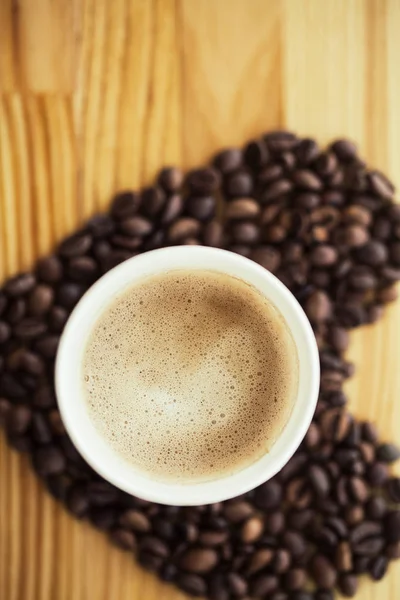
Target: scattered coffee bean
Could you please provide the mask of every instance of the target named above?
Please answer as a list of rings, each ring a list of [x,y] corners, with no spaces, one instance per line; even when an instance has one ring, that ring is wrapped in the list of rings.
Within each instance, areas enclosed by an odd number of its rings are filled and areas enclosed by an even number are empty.
[[[185,180],[181,171],[171,166],[160,171],[156,184],[139,192],[124,191],[114,197],[110,213],[92,217],[80,231],[60,243],[58,255],[39,260],[34,273],[13,277],[0,292],[0,415],[10,444],[19,451],[31,453],[34,467],[52,495],[62,501],[77,518],[87,517],[93,525],[106,532],[115,544],[137,554],[140,564],[193,595],[208,595],[213,600],[229,600],[233,598],[268,597],[272,600],[333,600],[333,585],[349,597],[357,592],[357,574],[368,573],[374,580],[384,576],[389,561],[400,557],[400,480],[392,475],[389,466],[399,458],[400,451],[392,444],[379,442],[375,425],[357,422],[345,409],[347,398],[341,387],[355,367],[342,358],[349,341],[349,329],[378,320],[386,304],[398,296],[392,284],[400,278],[400,209],[391,202],[394,186],[380,173],[369,170],[359,158],[353,142],[336,140],[327,151],[320,150],[315,142],[281,130],[250,142],[244,150],[228,149],[215,156],[212,166],[190,172]],[[302,303],[315,331],[320,350],[321,390],[315,417],[300,449],[274,479],[237,499],[209,506],[180,508],[156,505],[127,495],[100,479],[82,459],[65,432],[54,396],[53,368],[60,335],[71,311],[90,284],[109,269],[139,252],[176,243],[226,247],[255,261],[276,274]],[[225,225],[215,218],[216,203],[222,194]],[[311,593],[306,573],[313,578],[318,588]]]
[[[39,475],[44,476],[52,475],[60,473],[64,471],[66,464],[65,458],[60,449],[54,446],[44,446],[38,448],[33,456],[33,460],[35,468],[39,474]]]
[[[33,289],[36,282],[34,275],[28,273],[19,275],[12,278],[6,283],[3,289],[5,294],[11,297],[16,297],[24,295]]]
[[[242,166],[243,159],[243,155],[240,149],[233,148],[229,148],[217,154],[214,159],[214,165],[222,174],[226,174],[237,169]]]
[[[207,591],[207,587],[204,579],[196,575],[180,574],[176,581],[177,585],[185,592],[194,596],[203,596]]]
[[[168,193],[173,193],[179,191],[182,186],[184,178],[184,175],[180,168],[174,167],[166,167],[160,171],[158,178],[158,182],[160,186],[164,188]]]
[[[213,549],[195,548],[187,551],[180,559],[179,563],[182,569],[194,573],[206,573],[214,568],[218,561],[218,555]]]
[[[392,477],[387,483],[387,489],[390,500],[396,503],[400,503],[400,478],[398,477]]]
[[[337,574],[334,568],[330,562],[325,556],[321,555],[316,555],[311,562],[311,573],[313,578],[318,586],[322,588],[332,588],[335,586],[337,579]]]
[[[122,219],[134,215],[137,211],[140,203],[140,199],[139,195],[131,191],[122,191],[115,196],[112,202],[111,209],[111,215],[118,219]]]
[[[378,460],[382,462],[392,464],[400,458],[400,448],[393,444],[389,443],[385,443],[380,445],[377,449],[376,455]]]
[[[338,582],[338,587],[343,596],[348,597],[353,597],[356,595],[358,588],[358,580],[356,576],[349,573],[344,574],[340,574]]]
[[[54,295],[54,290],[48,285],[42,284],[38,284],[33,290],[30,295],[28,299],[28,312],[31,316],[38,317],[48,312],[51,307],[53,303]]]
[[[54,256],[48,256],[50,257],[39,260],[37,264],[36,271],[38,279],[45,283],[54,284],[61,280],[63,275],[63,269],[62,264],[58,257]]]
[[[244,543],[252,543],[256,541],[256,540],[260,538],[264,530],[264,525],[262,519],[258,517],[252,517],[247,520],[244,524],[241,529],[241,538]]]

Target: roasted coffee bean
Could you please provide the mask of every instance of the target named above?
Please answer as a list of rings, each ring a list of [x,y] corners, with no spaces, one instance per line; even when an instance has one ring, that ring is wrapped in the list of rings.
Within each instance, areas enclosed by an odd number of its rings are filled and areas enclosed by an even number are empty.
[[[130,236],[134,238],[141,238],[150,234],[153,227],[150,221],[143,217],[139,216],[134,216],[121,220],[119,228],[123,234]]]
[[[223,242],[223,230],[221,224],[217,221],[212,221],[206,224],[203,229],[203,235],[202,233],[203,241],[204,245],[209,246],[217,247],[221,247]]]
[[[40,444],[49,444],[52,440],[52,433],[48,422],[44,415],[40,413],[35,413],[32,418],[31,428],[32,430],[32,436],[35,441]]]
[[[239,198],[229,203],[226,207],[225,215],[226,219],[231,220],[245,220],[255,218],[260,214],[260,207],[258,203],[251,198]]]
[[[168,235],[168,240],[172,243],[176,243],[186,238],[195,236],[199,233],[200,225],[199,221],[197,219],[186,217],[177,220],[169,227],[167,237]]]
[[[261,195],[260,200],[262,204],[268,204],[276,201],[283,196],[285,196],[291,192],[293,188],[292,182],[286,179],[279,179],[272,182],[267,185]]]
[[[51,307],[53,303],[54,297],[54,292],[52,288],[48,285],[42,284],[38,284],[32,291],[28,299],[27,306],[28,312],[31,316],[38,317],[43,315],[48,312]]]
[[[298,170],[293,173],[291,177],[295,184],[297,186],[301,189],[305,189],[315,191],[319,191],[322,187],[322,183],[318,176],[310,170],[303,169],[305,170]]]
[[[285,526],[285,517],[284,513],[279,511],[275,511],[267,514],[265,525],[265,530],[268,534],[272,535],[276,535],[284,530]]]
[[[387,514],[384,521],[385,525],[385,532],[388,542],[392,543],[400,541],[400,511],[392,511]]]
[[[260,139],[251,141],[245,148],[244,153],[244,157],[245,161],[248,165],[254,169],[260,169],[263,165],[267,164],[270,158],[270,155],[266,141],[261,138]]]
[[[35,393],[33,399],[33,403],[35,407],[42,409],[46,409],[54,407],[56,403],[55,398],[54,392],[50,386],[44,385],[38,388]]]
[[[246,171],[242,170],[239,170],[227,175],[225,182],[225,187],[227,195],[233,197],[243,197],[250,196],[253,191],[253,180],[250,174]]]
[[[8,434],[14,436],[23,434],[27,431],[30,426],[32,419],[32,411],[26,406],[22,405],[10,408],[7,412],[6,425]]]
[[[0,344],[4,344],[10,338],[11,334],[11,329],[9,325],[6,322],[0,321]]]
[[[392,286],[390,286],[382,289],[378,292],[377,296],[377,300],[382,303],[387,303],[392,302],[396,300],[398,296],[398,292],[396,288]]]
[[[226,542],[228,537],[228,531],[205,531],[199,535],[199,542],[205,546],[209,546],[213,547],[218,546]]]
[[[357,477],[351,477],[348,482],[348,490],[349,496],[352,500],[357,502],[364,503],[368,499],[369,495],[369,490],[365,482],[361,478]]]
[[[131,529],[136,532],[141,533],[148,533],[151,529],[151,524],[149,520],[145,514],[136,510],[132,509],[127,511],[122,514],[119,520],[120,524],[124,527]]]
[[[118,219],[123,219],[134,215],[137,211],[140,204],[140,196],[132,191],[122,191],[115,196],[111,206],[111,214]]]
[[[338,255],[337,251],[334,247],[325,244],[321,244],[313,249],[310,254],[310,259],[313,265],[320,267],[328,267],[333,265],[337,261]]]
[[[65,469],[66,465],[65,457],[57,446],[46,445],[38,448],[33,455],[33,462],[36,470],[41,477],[62,473]]]
[[[116,234],[111,237],[110,240],[111,243],[118,248],[122,248],[128,251],[134,251],[138,249],[142,243],[142,238],[138,237],[133,237],[126,235]]]
[[[223,510],[224,515],[228,521],[235,524],[243,522],[246,519],[254,514],[254,507],[249,503],[245,501],[234,501],[234,502],[226,504]]]
[[[386,548],[385,553],[387,557],[391,560],[399,559],[400,557],[400,542],[394,542],[396,543],[389,544]]]
[[[338,583],[338,587],[343,596],[348,597],[352,597],[356,595],[358,588],[358,581],[356,576],[349,573],[339,575]]]
[[[393,477],[388,480],[387,485],[387,489],[388,495],[390,500],[396,503],[400,503],[400,478],[398,477]]]
[[[357,155],[357,148],[355,144],[349,140],[343,139],[339,139],[330,146],[332,150],[336,155],[340,161],[347,162],[355,159]]]
[[[308,473],[310,480],[311,484],[315,491],[318,496],[323,497],[329,493],[330,489],[330,482],[329,477],[326,471],[321,466],[314,464],[309,469]]]
[[[379,496],[375,496],[370,498],[366,505],[366,513],[368,518],[375,520],[379,520],[383,518],[387,512],[387,506],[386,502],[383,497]]]
[[[268,243],[278,243],[282,242],[286,239],[287,235],[287,229],[283,226],[277,224],[273,225],[267,226],[264,232],[264,241]]]
[[[182,555],[179,561],[179,565],[182,569],[190,572],[199,574],[206,573],[213,569],[216,565],[218,561],[218,554],[213,549],[209,548],[207,549],[198,547],[200,548],[194,548],[189,550]]]
[[[75,234],[65,239],[60,245],[58,249],[58,254],[64,258],[70,258],[84,255],[88,251],[92,244],[92,240],[91,236],[87,233],[81,233]]]
[[[307,165],[315,161],[319,154],[319,149],[317,144],[315,140],[308,138],[304,138],[306,139],[301,140],[295,149],[295,153],[299,163],[302,165]]]
[[[211,167],[194,170],[188,174],[187,179],[188,186],[193,193],[197,195],[208,195],[213,193],[220,185],[220,176],[217,170]]]
[[[27,390],[23,384],[21,380],[21,376],[19,374],[18,378],[10,373],[4,372],[0,377],[0,394],[4,396],[13,400],[19,401],[25,398],[27,394]]]
[[[188,198],[186,205],[186,210],[187,214],[196,219],[203,221],[207,221],[213,218],[215,214],[216,202],[215,198],[212,196],[196,196]]]
[[[279,267],[281,262],[281,256],[278,250],[277,250],[271,246],[259,246],[251,251],[249,256],[252,260],[256,262],[271,272],[275,273]]]
[[[64,435],[66,434],[64,425],[63,424],[59,411],[57,409],[53,409],[47,414],[50,427],[54,434],[59,436]]]
[[[349,433],[352,421],[349,414],[339,409],[331,409],[323,414],[321,420],[321,431],[326,440],[333,440],[339,442],[345,439],[348,434]]]
[[[313,324],[317,324],[323,322],[327,320],[331,317],[332,313],[332,304],[327,294],[321,290],[317,290],[310,295],[307,300],[305,304],[305,310],[310,320]]]
[[[371,562],[369,566],[369,572],[373,580],[378,581],[382,579],[387,572],[388,564],[388,559],[384,556],[376,556]]]
[[[298,145],[299,141],[295,134],[287,131],[275,131],[267,134],[264,137],[270,150],[274,153],[280,154],[280,153],[294,149]]]
[[[231,232],[232,238],[235,244],[247,244],[251,245],[255,244],[258,240],[260,235],[259,228],[254,223],[250,222],[240,222],[232,225]]]
[[[237,573],[232,572],[227,575],[227,581],[229,589],[233,596],[239,598],[243,598],[248,590],[248,584],[246,580],[241,576]]]
[[[253,553],[249,560],[248,564],[246,568],[246,574],[252,575],[264,569],[268,565],[269,565],[273,562],[274,554],[272,550],[268,548],[262,548]]]
[[[277,576],[270,574],[263,574],[257,576],[251,581],[250,586],[250,591],[251,597],[261,598],[268,597],[273,593],[277,591],[279,586],[279,581]]]
[[[46,324],[44,322],[34,318],[28,318],[24,319],[15,326],[13,330],[14,335],[21,340],[25,341],[32,340],[38,337],[46,332],[47,328]]]
[[[378,460],[382,462],[392,464],[400,458],[400,448],[394,444],[388,443],[379,445],[377,449],[376,454]]]
[[[76,283],[63,283],[59,285],[57,291],[56,296],[56,302],[66,309],[72,309],[84,293],[85,289],[83,285]]]
[[[299,568],[294,568],[285,573],[283,580],[283,584],[286,591],[292,592],[297,590],[301,590],[305,584],[307,579],[306,573],[303,569]]]
[[[376,240],[372,240],[357,250],[357,256],[360,261],[365,264],[375,267],[383,264],[387,259],[388,252],[386,246],[382,243]]]
[[[168,225],[174,221],[181,213],[183,209],[183,199],[181,195],[177,194],[172,194],[167,200],[161,214],[160,220],[162,225]]]
[[[353,565],[353,559],[352,552],[350,544],[346,541],[342,541],[336,548],[335,555],[335,564],[338,570],[342,572],[348,572],[352,571]]]
[[[8,303],[7,296],[6,298],[5,294],[0,291],[0,315],[2,315],[6,308]]]
[[[304,537],[300,533],[296,531],[286,530],[281,539],[283,545],[288,549],[290,553],[295,559],[299,559],[306,551],[306,545]]]
[[[277,481],[270,481],[264,484],[263,484],[256,489],[254,495],[254,502],[258,508],[267,511],[277,508],[280,504],[283,498],[282,487]]]
[[[122,528],[118,528],[111,531],[110,536],[111,541],[117,546],[125,550],[133,551],[136,550],[136,539],[134,535],[131,531]]]
[[[221,173],[226,174],[236,170],[242,166],[243,158],[243,152],[239,149],[233,148],[229,148],[217,154],[214,158],[214,165]]]
[[[36,282],[34,275],[27,273],[15,276],[7,281],[3,288],[5,294],[13,298],[24,295],[31,291],[34,287]]]
[[[368,467],[366,474],[368,480],[371,485],[376,486],[381,486],[386,483],[389,478],[389,470],[386,464],[380,462],[376,462]]]
[[[19,356],[18,364],[17,368],[20,370],[35,376],[39,376],[43,374],[45,367],[43,360],[38,356],[34,353],[27,350],[22,350]]]
[[[181,169],[174,167],[166,167],[160,171],[158,177],[158,181],[159,185],[169,193],[173,193],[179,191],[182,186],[184,179],[184,175]]]
[[[84,256],[71,259],[68,266],[68,274],[74,281],[91,283],[95,279],[98,274],[98,267],[94,259],[88,256]]]
[[[285,549],[278,549],[275,553],[273,558],[272,567],[275,573],[280,574],[287,572],[291,564],[291,556],[289,552]],[[290,572],[292,573],[291,577],[293,580],[296,576],[296,574],[293,576],[295,570]],[[290,588],[293,589],[299,589],[297,588]]]
[[[62,278],[63,274],[63,269],[62,264],[59,258],[55,256],[49,256],[49,257],[39,260],[37,264],[36,271],[38,279],[43,282],[51,284],[59,282]]]
[[[106,237],[114,232],[115,228],[115,222],[110,215],[106,214],[98,214],[89,219],[86,224],[87,229],[89,230],[93,238],[99,238]]]
[[[263,521],[260,517],[256,516],[250,518],[242,525],[241,530],[241,538],[244,543],[252,543],[260,538],[264,530],[264,525]]]
[[[311,573],[314,580],[319,587],[328,589],[334,587],[336,583],[337,579],[337,573],[330,561],[326,557],[321,554],[314,557],[311,562]]]
[[[197,575],[187,574],[180,574],[176,580],[177,585],[185,592],[194,596],[202,596],[206,594],[207,590],[207,586],[205,580],[201,577]]]
[[[308,591],[296,591],[291,594],[290,597],[291,600],[314,600],[314,596],[313,596],[312,592],[306,592]]]
[[[392,199],[394,192],[394,187],[392,183],[387,179],[387,177],[378,171],[371,171],[368,176],[369,184],[373,192],[384,199]]]
[[[116,510],[111,507],[101,508],[95,507],[90,509],[89,518],[94,526],[102,531],[109,531],[117,526],[116,519]]]

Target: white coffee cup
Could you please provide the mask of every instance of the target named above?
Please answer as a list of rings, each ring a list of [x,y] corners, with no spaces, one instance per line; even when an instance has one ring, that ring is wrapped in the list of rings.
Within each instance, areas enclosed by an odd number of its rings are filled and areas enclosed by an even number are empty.
[[[106,274],[89,289],[72,312],[61,338],[57,357],[55,378],[58,403],[64,424],[73,442],[86,461],[103,477],[122,490],[146,500],[171,505],[199,505],[221,501],[240,495],[265,482],[279,472],[292,456],[305,436],[315,410],[319,387],[319,357],[315,338],[307,317],[291,292],[272,274],[251,260],[224,250],[198,246],[180,246],[151,251],[129,259]],[[87,339],[98,317],[117,295],[143,278],[179,269],[209,270],[234,276],[252,285],[277,307],[291,332],[297,349],[299,364],[298,390],[291,415],[282,432],[268,453],[246,468],[215,480],[191,484],[174,483],[157,481],[139,471],[117,454],[96,429],[89,416],[82,388],[82,362]]]

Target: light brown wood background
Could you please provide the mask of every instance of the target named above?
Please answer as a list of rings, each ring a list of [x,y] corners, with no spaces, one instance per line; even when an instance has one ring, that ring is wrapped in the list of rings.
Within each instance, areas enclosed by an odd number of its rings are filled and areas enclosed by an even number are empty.
[[[364,156],[400,184],[400,0],[0,0],[0,279],[32,264],[35,257],[48,251],[56,241],[94,211],[107,205],[110,195],[118,188],[140,185],[150,180],[161,165],[174,163],[188,167],[201,163],[222,145],[239,144],[266,129],[285,126],[325,141],[344,134],[357,140]],[[110,546],[102,535],[67,515],[41,488],[25,460],[7,448],[3,438],[0,443],[0,600],[179,600],[184,596],[136,567],[130,557]],[[400,303],[388,310],[383,322],[354,334],[349,355],[358,365],[357,375],[348,386],[356,414],[377,420],[384,437],[400,441]],[[396,600],[400,584],[400,563],[379,586],[363,581],[357,600]]]

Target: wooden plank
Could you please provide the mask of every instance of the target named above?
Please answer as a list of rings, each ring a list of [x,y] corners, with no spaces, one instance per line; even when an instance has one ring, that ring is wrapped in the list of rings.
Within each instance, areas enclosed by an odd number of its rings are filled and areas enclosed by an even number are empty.
[[[400,54],[400,0],[114,0],[52,0],[0,1],[0,41],[0,279],[25,268],[86,217],[105,207],[114,190],[141,185],[153,178],[158,168],[167,163],[190,167],[201,163],[222,146],[240,143],[266,129],[286,126],[325,142],[335,136],[348,135],[357,140],[364,156],[400,183],[400,119],[398,61]],[[25,460],[10,450],[0,438],[0,599],[14,600],[183,600],[184,596],[135,565],[129,556],[112,547],[104,536],[72,518],[44,492]],[[357,364],[357,374],[347,386],[356,414],[376,420],[385,438],[400,440],[397,424],[400,420],[400,376],[397,366],[400,349],[400,303],[390,308],[381,323],[354,333],[348,357]],[[396,565],[378,586],[363,581],[357,600],[396,599],[400,578],[400,565]]]

